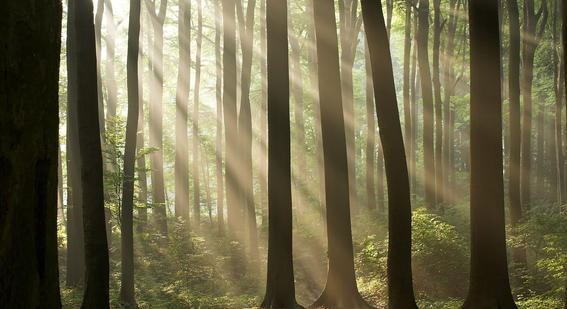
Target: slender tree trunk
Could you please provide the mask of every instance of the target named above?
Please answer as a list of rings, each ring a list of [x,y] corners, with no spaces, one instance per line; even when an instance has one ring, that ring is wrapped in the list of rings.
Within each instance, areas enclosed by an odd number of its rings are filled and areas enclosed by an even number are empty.
[[[259,180],[260,188],[261,214],[261,223],[262,227],[266,227],[268,222],[268,215],[267,176],[267,148],[266,150],[267,140],[267,65],[265,55],[265,53],[262,53],[260,68],[261,87],[260,118],[260,155],[260,175]],[[262,51],[266,50],[266,0],[260,0],[260,46]]]
[[[428,209],[433,209],[436,203],[435,196],[435,167],[433,143],[433,136],[434,132],[433,121],[433,99],[431,77],[429,66],[428,47],[429,13],[429,0],[419,0],[418,16],[419,22],[419,29],[417,33],[417,39],[418,59],[422,93],[423,99],[423,137],[424,173],[425,183],[424,181],[425,191],[425,204]]]
[[[442,109],[443,105],[441,98],[440,67],[439,63],[441,42],[440,38],[443,27],[441,23],[441,0],[433,0],[434,6],[434,29],[433,48],[433,76],[432,78],[435,102],[435,186],[435,197],[436,205],[443,211],[444,196],[443,167],[442,153],[443,129],[442,125],[443,123],[443,113]]]
[[[202,7],[201,0],[198,0],[198,13],[196,47],[195,72],[194,97],[192,122],[193,126],[193,140],[192,144],[193,148],[193,168],[192,172],[193,180],[194,200],[193,213],[193,218],[195,229],[198,229],[200,224],[200,205],[201,201],[200,190],[199,167],[199,148],[200,143],[199,132],[199,110],[201,71],[201,56],[202,34]]]
[[[175,167],[174,171],[175,175],[175,216],[180,217],[184,220],[186,224],[189,224],[189,174],[188,166],[189,162],[187,126],[188,114],[188,102],[190,83],[190,43],[191,1],[187,0],[180,0],[179,5],[178,27],[179,45],[179,57],[177,83],[176,97],[175,130]]]
[[[96,48],[93,17],[93,6],[91,0],[71,0],[70,11],[72,10],[75,17],[69,26],[75,28],[73,35],[76,43],[77,79],[77,104],[81,107],[77,109],[78,137],[80,152],[80,163],[82,195],[85,259],[85,287],[81,308],[109,308],[109,261],[105,222],[103,176],[102,157],[98,113],[96,57]]]
[[[154,36],[151,56],[152,68],[152,80],[150,90],[149,131],[150,135],[149,142],[150,147],[158,149],[150,154],[150,158],[152,189],[152,197],[153,211],[157,227],[161,238],[160,242],[160,246],[165,247],[167,243],[167,220],[165,194],[163,171],[163,127],[162,122],[163,76],[163,26],[165,18],[167,4],[167,0],[161,0],[160,5],[159,12],[156,14],[155,5],[155,0],[146,0],[146,5],[150,14]]]
[[[377,149],[376,153],[377,165],[377,181],[376,179],[377,187],[377,196],[378,210],[382,215],[385,211],[384,185],[384,155],[381,140],[379,137],[377,140]]]
[[[107,8],[105,11],[106,17],[106,25],[108,33],[107,37],[105,35],[106,49],[105,76],[107,89],[107,118],[112,118],[116,116],[117,104],[117,85],[115,77],[115,68],[114,64],[115,60],[115,50],[116,28],[114,21],[113,9],[111,0],[100,0],[104,1]]]
[[[471,50],[470,62],[471,88],[470,118],[471,168],[470,190],[471,198],[470,204],[471,224],[471,267],[469,293],[462,308],[516,308],[509,285],[506,251],[504,200],[502,142],[502,109],[500,79],[500,47],[497,2],[490,0],[470,0],[469,5],[470,38]]]
[[[239,223],[237,215],[238,210],[236,204],[238,191],[237,187],[238,183],[236,172],[236,165],[239,162],[236,160],[237,142],[237,137],[236,88],[236,55],[235,0],[225,0],[222,2],[223,12],[223,103],[225,134],[225,143],[226,147],[225,154],[225,160],[226,194],[227,206],[228,226],[230,231],[234,232]]]
[[[66,43],[67,59],[67,127],[66,155],[67,165],[68,204],[67,227],[67,261],[66,283],[67,287],[76,287],[83,284],[85,268],[83,221],[82,208],[82,191],[80,169],[80,153],[78,137],[78,113],[77,90],[78,71],[76,34],[76,28],[73,26],[76,18],[76,11],[74,10],[75,2],[72,0],[68,1],[67,28],[67,39]]]
[[[207,212],[208,210],[209,223],[212,227],[213,223],[212,218],[212,211],[210,185],[209,187],[210,181],[209,166],[208,155],[206,152],[205,146],[201,144],[201,150],[203,155],[201,157],[201,170],[205,182],[206,202]]]
[[[388,210],[389,225],[388,256],[388,308],[417,308],[415,301],[412,282],[411,255],[411,209],[409,180],[401,127],[398,114],[396,93],[389,44],[380,2],[375,2],[368,0],[362,0],[361,2],[372,67],[378,124],[380,128],[380,137],[383,142],[384,155],[388,188],[388,201],[390,206]]]
[[[535,198],[545,198],[545,189],[544,164],[543,160],[545,160],[544,149],[545,132],[544,131],[544,107],[539,100],[536,104],[537,109],[536,120],[536,134],[535,139],[536,143],[535,178]]]
[[[407,145],[406,149],[406,156],[409,166],[413,159],[412,156],[412,130],[411,126],[412,124],[410,102],[410,67],[411,45],[411,9],[412,3],[410,0],[406,0],[405,13],[404,49],[403,72],[403,97],[404,119],[404,129],[405,145]],[[367,75],[372,73],[367,70]],[[389,30],[388,35],[389,37]]]
[[[417,153],[418,127],[417,88],[417,78],[420,78],[417,74],[417,45],[418,23],[418,16],[416,8],[414,8],[413,21],[414,28],[413,45],[413,49],[411,62],[410,81],[410,89],[411,99],[410,103],[411,115],[411,141],[410,139],[411,149],[410,157],[411,159],[410,166],[411,188],[413,188],[412,201],[415,203],[417,199],[417,195],[418,191],[417,186]]]
[[[266,13],[267,39],[268,110],[268,194],[269,204],[268,257],[266,291],[261,307],[266,308],[300,308],[295,299],[295,292],[292,253],[292,211],[291,188],[290,135],[289,106],[289,84],[287,14],[287,1],[277,0],[267,0]]]
[[[557,16],[560,12],[558,6],[558,0],[554,0],[553,7],[553,31],[552,29],[553,43],[554,81],[555,85],[554,89],[555,99],[555,136],[556,166],[551,167],[556,170],[557,180],[557,195],[556,197],[560,205],[565,204],[567,200],[565,184],[564,159],[562,145],[563,142],[561,126],[562,128],[562,115],[563,87],[564,71],[562,58],[560,61],[561,50],[559,45],[561,44],[558,39],[557,26]]]
[[[101,64],[101,59],[102,33],[102,23],[104,11],[104,1],[97,1],[97,7],[95,17],[95,32],[96,46],[97,68],[97,92],[98,104],[99,124],[101,136],[104,141],[104,129],[105,124],[103,96],[102,87]]]
[[[58,115],[59,61],[60,57],[62,9],[60,1],[27,1],[9,0],[2,3],[0,31],[2,35],[2,46],[0,53],[0,124],[2,135],[0,142],[0,162],[2,170],[0,200],[0,294],[0,308],[60,308],[57,244],[57,185]]]
[[[120,300],[122,305],[127,308],[138,308],[135,300],[134,279],[134,258],[133,225],[134,187],[134,175],[139,109],[139,85],[138,72],[140,25],[140,17],[141,5],[140,0],[130,0],[130,6],[128,36],[127,69],[128,103],[128,111],[126,129],[124,164],[123,196],[122,200],[121,227],[121,277]]]
[[[145,155],[141,154],[144,148],[144,116],[143,107],[144,103],[143,96],[143,60],[142,43],[140,42],[140,50],[138,56],[138,81],[139,107],[137,135],[136,144],[138,157],[137,161],[138,171],[138,180],[140,191],[139,190],[138,200],[142,207],[137,207],[138,219],[137,231],[140,232],[144,231],[147,223],[147,205],[148,197],[146,165]],[[142,29],[140,29],[140,40],[143,38]]]
[[[510,221],[513,235],[517,233],[516,229],[522,218],[522,211],[520,193],[520,153],[521,137],[520,108],[520,31],[518,5],[517,0],[507,0],[507,5],[509,20],[509,34],[510,38],[508,74],[509,100],[510,155],[509,180],[509,203]],[[526,252],[524,247],[514,247],[511,251],[512,262],[518,270],[524,269],[526,265]]]
[[[294,107],[294,119],[296,143],[295,156],[292,172],[292,175],[294,170],[297,175],[295,179],[298,196],[295,205],[301,212],[304,206],[303,202],[305,199],[304,189],[306,185],[305,178],[304,176],[306,171],[305,158],[305,138],[304,119],[303,82],[302,71],[300,61],[300,55],[301,51],[298,39],[295,33],[290,33],[289,39],[291,50],[290,60],[292,65],[291,74],[292,72],[292,79],[291,90],[295,104]],[[289,30],[293,30],[291,26]]]
[[[250,93],[251,73],[253,50],[253,43],[254,11],[256,4],[256,0],[249,0],[247,5],[246,20],[244,20],[244,16],[241,0],[237,1],[237,10],[239,18],[239,30],[241,42],[242,55],[241,90],[240,112],[238,116],[239,152],[239,164],[242,177],[242,198],[248,234],[247,239],[251,258],[256,258],[258,255],[257,232],[256,216],[254,200],[253,179],[252,150],[252,123],[250,103]]]
[[[561,1],[562,27],[561,26],[562,46],[561,50],[562,54],[563,71],[566,72],[565,66],[567,63],[567,53],[566,49],[567,43],[567,5],[566,1]],[[565,287],[564,298],[564,309],[567,309],[567,271],[566,273]],[[564,87],[566,93],[565,97],[567,98],[567,78],[564,78],[564,83],[565,83]],[[565,136],[567,140],[567,127],[566,129]],[[563,266],[567,269],[567,265]],[[567,119],[567,114],[566,117]],[[566,144],[567,146],[567,141]]]
[[[222,69],[220,49],[220,41],[222,29],[221,28],[221,19],[219,5],[219,1],[214,1],[215,23],[215,62],[216,76],[215,80],[216,108],[216,138],[215,142],[216,156],[216,180],[217,202],[217,215],[219,232],[222,236],[224,229],[224,214],[223,210],[224,206],[223,200],[224,194],[224,186],[222,168],[223,159],[222,144]]]
[[[367,201],[367,206],[369,210],[376,209],[375,182],[374,184],[374,162],[375,158],[374,154],[375,136],[376,128],[375,130],[374,105],[374,99],[372,79],[372,73],[370,59],[370,55],[368,49],[368,42],[365,42],[365,71],[366,75],[365,79],[367,124],[367,129],[366,156],[366,179]]]
[[[333,0],[328,0],[314,1],[314,10],[318,66],[319,88],[320,101],[327,106],[321,108],[322,135],[324,154],[327,215],[328,258],[329,258],[327,281],[323,291],[312,307],[322,306],[334,308],[340,307],[353,308],[365,308],[369,307],[359,294],[356,284],[354,268],[349,199],[349,176],[347,164],[347,143],[345,139],[345,121],[343,113],[339,67],[338,45]]]

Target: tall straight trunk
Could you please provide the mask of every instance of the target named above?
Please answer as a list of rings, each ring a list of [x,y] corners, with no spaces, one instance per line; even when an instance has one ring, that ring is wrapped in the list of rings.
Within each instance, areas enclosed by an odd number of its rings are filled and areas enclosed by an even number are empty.
[[[304,176],[306,171],[305,156],[305,141],[304,116],[303,87],[303,82],[302,71],[300,61],[300,55],[301,51],[298,39],[295,33],[290,33],[289,39],[291,50],[290,60],[292,65],[291,71],[292,75],[291,93],[292,93],[295,105],[294,106],[294,119],[296,143],[295,158],[293,161],[294,169],[296,171],[297,175],[296,181],[298,189],[298,196],[295,204],[298,209],[303,210],[303,202],[305,198],[304,190],[303,189],[306,185]]]
[[[105,37],[106,49],[105,76],[107,89],[107,118],[112,118],[116,116],[117,106],[117,85],[115,77],[115,68],[114,64],[115,60],[115,51],[116,27],[114,20],[113,9],[111,0],[100,0],[104,1],[107,8],[105,11],[106,17],[106,25],[108,33]]]
[[[445,202],[453,202],[454,195],[452,182],[450,176],[454,167],[450,164],[450,152],[453,142],[451,138],[452,131],[455,129],[450,125],[451,111],[451,98],[454,93],[454,77],[453,60],[455,44],[455,36],[459,15],[459,6],[461,1],[457,0],[450,0],[449,6],[448,29],[444,61],[445,65],[443,76],[444,95],[443,106],[443,153],[442,164],[444,167],[445,171],[443,175],[444,187],[444,196]]]
[[[289,103],[289,87],[287,1],[277,0],[267,0],[266,11],[267,41],[268,110],[268,196],[269,204],[268,257],[266,291],[261,307],[266,308],[300,308],[295,299],[295,292],[292,253],[292,210],[291,187],[290,136]]]
[[[435,193],[435,168],[433,140],[434,139],[433,114],[433,99],[431,77],[429,65],[428,48],[429,18],[429,0],[419,0],[418,16],[419,22],[419,29],[417,33],[417,39],[418,59],[422,93],[423,101],[423,145],[424,167],[425,204],[428,209],[432,209],[436,206]]]
[[[566,49],[567,43],[567,5],[566,1],[561,1],[562,27],[561,26],[562,48],[561,47],[562,56],[563,71],[567,73],[567,69],[564,68],[567,63],[567,53]],[[564,309],[567,309],[567,271],[565,277],[565,280],[564,305]],[[565,83],[564,87],[566,93],[565,97],[567,98],[567,78],[564,78],[563,82]],[[565,136],[567,140],[567,127],[566,129]],[[567,114],[566,117],[567,119]],[[567,146],[567,141],[566,144]]]
[[[561,55],[560,42],[558,39],[557,26],[557,16],[560,12],[558,6],[558,0],[554,0],[553,5],[553,18],[552,31],[553,45],[554,80],[555,110],[555,137],[556,165],[551,167],[556,170],[557,180],[557,193],[556,197],[558,202],[563,205],[567,199],[566,197],[565,182],[564,161],[562,145],[563,141],[562,134],[562,118],[563,84],[564,75],[563,62],[559,57]]]
[[[341,45],[340,64],[340,75],[344,117],[347,148],[347,156],[349,192],[349,202],[351,209],[358,210],[358,199],[356,181],[356,159],[354,121],[353,69],[356,52],[356,48],[358,44],[358,34],[360,31],[362,20],[357,11],[358,1],[354,0],[338,0],[340,23],[340,41]]]
[[[376,157],[377,163],[376,167],[377,179],[376,181],[377,185],[377,197],[378,209],[380,213],[384,213],[385,209],[384,186],[384,155],[381,140],[379,137],[376,144],[377,146]]]
[[[81,308],[109,308],[109,258],[105,222],[102,156],[98,113],[96,57],[95,38],[93,18],[93,6],[91,0],[72,0],[69,10],[75,17],[69,27],[76,29],[73,33],[76,44],[77,78],[76,93],[78,132],[82,194],[83,218],[85,257],[85,287]]]
[[[163,28],[167,5],[167,0],[161,0],[158,14],[155,10],[155,0],[146,0],[146,6],[150,15],[154,36],[151,49],[152,75],[150,86],[149,135],[149,146],[158,149],[150,154],[153,211],[160,238],[160,246],[164,247],[167,243],[167,222],[165,194],[163,171],[163,125],[162,121],[163,77]]]
[[[442,128],[443,120],[443,109],[442,111],[443,104],[441,97],[440,68],[439,62],[440,54],[440,48],[441,42],[440,38],[443,26],[441,23],[441,14],[440,10],[441,0],[433,0],[434,8],[434,24],[433,29],[434,33],[433,42],[433,57],[432,62],[433,66],[433,74],[432,78],[435,102],[435,186],[435,200],[438,207],[443,207],[444,198],[443,163],[442,157],[443,126]]]
[[[95,32],[96,46],[97,68],[97,88],[98,108],[100,132],[104,141],[104,129],[105,121],[104,108],[103,97],[102,84],[101,65],[102,27],[102,23],[104,11],[104,1],[97,1],[97,7],[95,17]]]
[[[219,233],[222,234],[224,230],[224,214],[223,209],[224,207],[223,202],[224,192],[222,166],[223,159],[222,150],[222,69],[220,47],[220,41],[222,29],[221,28],[221,21],[219,5],[218,1],[214,1],[215,23],[215,67],[216,71],[215,82],[216,108],[216,134],[215,138],[216,160],[216,180],[217,202],[217,216]]]
[[[374,92],[376,100],[376,110],[381,139],[384,152],[388,190],[388,200],[389,204],[388,213],[389,222],[388,259],[388,308],[417,308],[413,291],[411,261],[411,208],[409,178],[401,128],[398,111],[395,85],[388,39],[380,2],[375,2],[368,0],[362,0],[361,4],[372,67],[372,75],[374,83]]]
[[[64,201],[63,188],[63,184],[62,155],[61,157],[62,152],[60,148],[60,146],[58,146],[58,155],[57,174],[58,179],[57,190],[57,217],[62,219],[63,222],[67,221],[66,220],[64,212]]]
[[[131,0],[130,5],[128,35],[127,68],[128,104],[128,108],[125,143],[123,191],[121,214],[121,277],[120,300],[122,305],[127,308],[138,308],[135,300],[134,279],[134,253],[133,230],[134,185],[134,176],[139,109],[139,86],[138,71],[140,28],[140,17],[141,5],[140,0]]]
[[[417,74],[417,44],[418,22],[418,16],[417,11],[414,6],[413,23],[413,30],[414,35],[412,40],[413,42],[413,49],[411,62],[410,81],[410,91],[411,99],[410,103],[411,115],[411,141],[410,139],[411,149],[410,156],[411,160],[409,169],[410,171],[412,194],[412,201],[415,203],[417,199],[417,195],[418,191],[417,186],[417,153],[418,127],[417,86],[417,78],[419,78]]]
[[[318,68],[318,75],[320,102],[326,105],[321,107],[321,117],[324,160],[327,210],[328,268],[327,280],[323,291],[312,307],[322,306],[327,307],[365,308],[369,307],[359,294],[356,284],[354,268],[349,199],[349,176],[347,164],[347,143],[345,139],[345,122],[343,112],[339,66],[338,45],[333,0],[320,0],[313,3],[315,22]]]
[[[403,98],[404,120],[404,130],[406,157],[409,165],[412,159],[412,146],[411,123],[412,125],[410,102],[410,67],[411,45],[411,13],[412,3],[410,0],[406,0],[405,12],[404,37],[403,82]],[[367,69],[367,76],[369,72]]]
[[[536,134],[535,138],[536,144],[535,177],[535,194],[536,198],[544,198],[545,194],[545,187],[544,164],[543,160],[545,160],[544,149],[545,132],[544,127],[544,107],[539,100],[536,104],[537,108],[536,121]]]
[[[514,302],[509,284],[506,251],[503,171],[502,138],[502,117],[499,28],[497,2],[490,0],[470,0],[469,5],[470,39],[470,74],[471,78],[470,87],[471,94],[470,111],[470,130],[471,170],[470,189],[471,199],[470,204],[471,226],[471,267],[469,293],[462,308],[517,308]]]
[[[73,25],[76,19],[75,2],[71,0],[68,3],[66,52],[67,50],[67,125],[66,144],[67,176],[68,194],[67,198],[68,204],[67,213],[67,260],[66,283],[67,287],[74,287],[83,285],[85,264],[84,249],[84,242],[82,214],[82,191],[80,169],[80,153],[78,137],[78,112],[77,91],[78,69],[77,54],[76,29]]]
[[[202,171],[204,181],[206,198],[206,206],[208,213],[209,220],[209,224],[212,226],[213,223],[212,218],[212,211],[210,185],[209,187],[210,182],[209,163],[208,159],[208,155],[206,152],[205,145],[201,145],[201,150],[203,154],[201,157],[201,173]]]
[[[190,44],[191,46],[190,35],[191,1],[187,0],[180,0],[179,5],[178,28],[179,50],[179,57],[177,83],[176,98],[175,129],[175,165],[174,169],[175,179],[175,217],[181,217],[188,225],[189,221],[189,177],[188,165],[189,163],[187,126],[188,114],[188,102],[190,83]]]
[[[9,0],[2,3],[0,31],[2,35],[2,47],[0,51],[0,116],[0,127],[2,134],[0,141],[0,163],[2,170],[0,198],[0,281],[0,308],[61,308],[59,289],[57,243],[57,163],[59,119],[58,110],[59,67],[60,62],[62,9],[60,1],[27,1]]]
[[[558,191],[557,185],[558,181],[557,176],[557,163],[555,137],[555,117],[547,116],[544,121],[547,125],[545,134],[546,142],[546,161],[544,161],[549,163],[545,168],[544,172],[547,176],[549,184],[549,189],[546,196],[549,201],[554,204],[558,201],[557,197]],[[551,110],[551,106],[547,109]]]
[[[374,165],[375,157],[374,159],[375,131],[376,133],[374,114],[374,99],[372,79],[372,74],[369,51],[368,50],[368,43],[365,41],[365,72],[366,74],[365,79],[367,124],[366,159],[366,179],[367,201],[367,208],[370,210],[376,209],[376,203],[374,175]]]
[[[530,192],[531,170],[531,143],[532,121],[532,96],[533,68],[535,53],[545,26],[547,17],[547,7],[546,0],[542,0],[540,9],[536,14],[534,0],[524,0],[523,9],[523,33],[524,33],[522,49],[522,65],[521,88],[523,99],[523,107],[522,120],[523,126],[522,131],[520,180],[522,205],[529,210],[531,196]],[[543,18],[539,32],[536,26],[543,15]]]
[[[307,27],[307,36],[309,40],[308,64],[309,70],[310,96],[313,103],[314,117],[314,126],[316,142],[316,147],[317,169],[319,184],[317,192],[320,212],[324,222],[326,205],[325,194],[325,185],[324,181],[325,175],[323,159],[323,150],[321,126],[321,121],[320,104],[318,88],[317,61],[316,41],[315,32],[315,24],[313,8],[313,2],[309,0],[306,11],[307,17],[306,17],[309,27]],[[322,223],[325,227],[325,222]]]
[[[202,7],[201,0],[198,0],[198,10],[197,33],[196,44],[195,73],[194,96],[192,121],[193,125],[192,132],[193,130],[193,139],[192,143],[193,149],[193,168],[192,172],[193,180],[194,199],[193,212],[193,219],[196,230],[198,229],[200,224],[200,204],[201,200],[200,193],[199,164],[199,146],[200,142],[199,133],[199,108],[200,92],[201,56],[202,34]]]
[[[140,189],[138,197],[139,203],[141,203],[142,207],[137,207],[138,217],[138,221],[137,230],[141,232],[145,229],[147,222],[147,204],[148,198],[147,179],[145,155],[141,154],[144,147],[144,116],[143,107],[144,103],[143,96],[143,57],[142,44],[140,41],[140,49],[138,55],[138,60],[137,64],[138,68],[138,94],[139,99],[138,108],[139,113],[138,116],[138,123],[136,145],[138,173],[138,184]],[[140,28],[140,40],[143,40],[142,28]]]
[[[265,55],[265,53],[262,53],[260,65],[261,90],[260,107],[260,154],[259,183],[260,187],[261,221],[262,228],[267,225],[268,215],[267,178],[267,151],[266,147],[267,143],[267,65]],[[265,52],[266,49],[266,0],[260,0],[260,49]]]
[[[226,144],[225,157],[226,197],[227,205],[228,227],[231,232],[234,232],[237,225],[242,223],[238,221],[236,204],[238,191],[237,187],[238,183],[236,172],[236,165],[240,163],[236,159],[238,143],[237,127],[236,96],[236,47],[235,0],[225,0],[222,2],[223,14],[223,105],[225,133],[225,146]]]
[[[510,222],[513,234],[517,233],[516,229],[522,218],[522,202],[520,196],[520,153],[521,137],[520,108],[520,30],[518,5],[517,0],[507,0],[507,5],[509,20],[509,33],[510,39],[508,73],[509,101],[509,121],[510,137],[509,198],[509,204]],[[514,247],[511,251],[511,255],[512,261],[517,269],[523,269],[526,264],[526,253],[525,248],[519,247]]]
[[[242,5],[242,0],[238,0],[237,7],[242,54],[241,91],[240,111],[238,115],[239,155],[238,157],[241,174],[242,197],[241,201],[244,208],[246,226],[248,232],[247,239],[250,256],[256,258],[258,253],[256,216],[254,200],[253,179],[252,150],[252,121],[250,103],[250,93],[251,73],[253,50],[253,40],[254,12],[256,4],[255,0],[248,0],[245,21]]]

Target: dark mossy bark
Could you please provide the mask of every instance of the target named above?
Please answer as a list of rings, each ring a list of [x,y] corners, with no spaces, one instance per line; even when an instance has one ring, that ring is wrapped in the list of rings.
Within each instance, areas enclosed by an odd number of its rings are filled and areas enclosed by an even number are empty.
[[[0,308],[60,308],[57,250],[57,177],[58,144],[58,107],[59,67],[62,8],[60,1],[29,1],[9,0],[2,3],[0,30],[3,44],[0,48],[0,127],[2,134],[0,141],[0,169],[2,173],[0,180],[0,260]]]
[[[409,179],[398,109],[391,57],[381,3],[368,0],[362,0],[362,10],[369,49],[376,102],[376,110],[385,163],[388,192],[388,216],[389,220],[388,261],[388,308],[417,308],[415,301],[412,282],[411,255],[411,209]]]
[[[471,96],[470,109],[470,157],[471,163],[470,174],[471,258],[470,282],[468,295],[462,309],[478,308],[495,309],[517,308],[513,300],[509,283],[506,250],[504,199],[502,138],[502,120],[500,48],[498,13],[498,5],[496,1],[488,0],[470,0],[469,5],[470,37],[470,74],[471,78],[470,87]]]

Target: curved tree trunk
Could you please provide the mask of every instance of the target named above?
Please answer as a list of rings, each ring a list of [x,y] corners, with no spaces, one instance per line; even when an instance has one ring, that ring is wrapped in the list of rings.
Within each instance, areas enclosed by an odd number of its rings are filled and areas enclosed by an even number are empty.
[[[384,153],[388,190],[388,200],[389,204],[388,213],[389,222],[388,259],[388,308],[417,308],[414,297],[412,281],[411,256],[411,209],[409,180],[401,127],[399,117],[391,58],[386,29],[382,12],[381,3],[368,0],[362,0],[362,10],[372,66],[372,75],[374,83],[374,92],[376,100],[376,111]]]
[[[3,46],[0,50],[0,111],[0,127],[2,134],[0,141],[0,165],[2,170],[0,200],[0,294],[0,308],[60,308],[57,245],[57,181],[59,64],[61,43],[61,26],[62,10],[60,1],[29,1],[9,0],[2,3],[0,31]]]

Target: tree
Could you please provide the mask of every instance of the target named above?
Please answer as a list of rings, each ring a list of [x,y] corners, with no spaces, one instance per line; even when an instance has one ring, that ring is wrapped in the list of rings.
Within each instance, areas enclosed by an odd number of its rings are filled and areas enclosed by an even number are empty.
[[[154,32],[153,45],[151,49],[150,57],[152,65],[152,70],[150,86],[149,115],[149,131],[150,135],[149,142],[150,147],[157,149],[150,154],[153,211],[161,239],[160,246],[165,246],[167,243],[167,219],[165,201],[165,193],[163,171],[163,121],[162,117],[163,81],[163,28],[167,5],[167,0],[161,0],[159,10],[156,14],[156,0],[146,0],[146,6],[150,15],[151,24]]]
[[[188,162],[189,158],[188,149],[187,123],[188,117],[188,102],[190,82],[190,30],[191,8],[191,1],[185,0],[180,0],[179,5],[178,27],[179,43],[179,58],[176,97],[176,107],[175,120],[176,124],[175,131],[175,138],[176,142],[175,146],[175,216],[183,218],[189,224],[189,179]]]
[[[339,67],[338,45],[333,0],[320,0],[313,3],[314,12],[318,66],[319,93],[321,105],[321,119],[324,159],[327,214],[326,220],[327,224],[328,256],[329,260],[327,279],[323,292],[311,306],[315,307],[319,306],[335,308],[368,308],[369,306],[362,298],[357,289],[354,270],[349,198],[349,181],[347,163],[347,144],[345,138],[345,123],[343,113]]]
[[[376,111],[384,153],[388,191],[388,200],[389,204],[388,213],[389,221],[388,230],[388,308],[417,308],[414,297],[412,281],[411,256],[411,210],[409,178],[397,103],[391,57],[385,24],[380,1],[362,0],[361,4],[371,64],[374,89],[374,95],[376,99]]]
[[[565,186],[565,182],[564,161],[562,145],[563,140],[562,135],[562,113],[563,90],[564,70],[562,66],[564,60],[560,59],[561,52],[560,46],[558,46],[557,19],[557,15],[559,14],[558,5],[558,1],[554,0],[553,19],[553,33],[552,31],[553,41],[554,82],[555,106],[555,147],[557,161],[555,166],[551,168],[556,168],[558,193],[557,195],[559,203],[562,205],[567,202],[567,194]]]
[[[198,13],[196,46],[195,73],[194,96],[192,121],[193,125],[193,140],[192,144],[193,148],[193,168],[192,172],[193,180],[194,200],[193,217],[195,228],[198,229],[200,224],[200,204],[201,200],[200,191],[199,168],[199,146],[200,142],[199,133],[199,99],[200,92],[201,56],[202,34],[202,7],[201,0],[198,0]]]
[[[517,308],[513,300],[509,284],[506,251],[504,200],[502,140],[502,111],[500,77],[500,45],[499,36],[498,5],[496,1],[486,0],[470,0],[469,5],[470,39],[470,77],[470,143],[471,177],[470,181],[471,251],[471,261],[470,282],[468,295],[462,308]]]
[[[147,204],[148,200],[147,196],[148,192],[145,154],[143,152],[145,135],[144,132],[144,115],[143,108],[144,104],[143,95],[143,53],[140,49],[138,58],[138,94],[139,99],[138,108],[139,113],[138,118],[138,125],[136,142],[137,148],[136,150],[138,155],[137,163],[138,169],[138,181],[140,189],[138,199],[142,206],[137,208],[138,214],[138,221],[137,230],[142,231],[145,229],[147,221]],[[140,41],[143,37],[142,30],[140,26]],[[141,50],[143,44],[140,43],[140,48]]]
[[[412,135],[412,124],[410,102],[410,67],[411,45],[411,18],[412,0],[406,0],[405,7],[404,39],[403,78],[403,97],[404,119],[404,133],[406,145],[406,157],[408,160],[408,166],[413,159],[411,148],[413,136]]]
[[[245,214],[245,220],[248,233],[248,239],[247,240],[251,258],[256,258],[258,253],[256,217],[254,198],[253,182],[252,147],[252,121],[250,105],[250,92],[251,74],[253,50],[254,11],[256,4],[255,0],[248,1],[245,20],[242,5],[242,0],[238,0],[236,6],[238,18],[238,24],[241,42],[242,56],[242,67],[240,83],[241,89],[240,111],[238,114],[238,130],[239,140],[238,151],[239,167],[238,171],[241,181],[241,196],[240,201]]]
[[[261,307],[266,308],[300,308],[295,299],[295,292],[292,253],[292,214],[290,144],[289,94],[288,41],[287,29],[287,1],[277,0],[267,0],[266,11],[267,43],[268,110],[268,201],[269,205],[268,242],[268,258],[266,292]]]
[[[259,184],[260,186],[261,223],[262,228],[266,226],[268,213],[267,206],[268,202],[267,191],[267,147],[266,149],[267,141],[267,65],[265,55],[265,53],[262,53],[260,68],[261,81],[260,124],[260,152],[261,156],[259,172],[260,176]],[[261,50],[266,51],[266,0],[260,0],[260,42]]]
[[[217,202],[217,215],[219,232],[222,234],[224,225],[223,201],[224,191],[223,181],[222,164],[223,159],[222,152],[222,84],[222,68],[220,50],[220,39],[222,30],[221,27],[221,20],[218,1],[214,1],[215,23],[215,73],[216,81],[215,85],[216,103],[216,135],[215,139],[216,151],[216,180]]]
[[[374,98],[372,82],[372,74],[370,60],[370,56],[368,50],[368,43],[365,41],[365,71],[366,75],[365,80],[365,86],[367,121],[367,130],[368,134],[366,146],[366,179],[367,201],[367,206],[370,211],[376,208],[376,202],[374,176],[374,166],[375,154],[374,150],[375,138],[374,105]]]
[[[139,109],[139,89],[138,70],[140,27],[140,17],[141,5],[140,0],[131,0],[130,5],[128,36],[127,72],[128,92],[128,114],[127,118],[124,161],[124,170],[121,224],[121,277],[120,300],[123,306],[127,308],[137,308],[135,299],[134,282],[134,264],[133,221],[134,191],[134,175]]]
[[[58,93],[61,22],[62,14],[61,1],[24,1],[12,0],[4,2],[0,17],[3,21],[0,25],[4,45],[0,50],[0,108],[2,137],[0,141],[0,164],[4,173],[0,180],[0,225],[2,229],[0,235],[0,308],[60,308],[57,247],[57,163],[58,141]]]
[[[107,118],[111,118],[116,116],[117,104],[117,86],[115,76],[115,49],[116,27],[114,23],[114,17],[112,4],[112,0],[103,0],[107,8],[105,11],[106,17],[106,26],[108,31],[108,35],[104,37],[106,44],[106,53],[105,74],[108,97],[107,95]]]
[[[419,29],[417,33],[417,42],[418,60],[420,76],[423,101],[423,147],[424,165],[425,171],[424,175],[425,179],[425,201],[427,209],[432,209],[436,206],[435,195],[435,165],[433,149],[433,135],[434,131],[433,122],[433,98],[431,80],[431,76],[429,66],[428,48],[429,10],[429,0],[419,0],[419,8],[417,9],[419,22]]]
[[[522,211],[520,193],[520,146],[521,142],[520,103],[520,35],[519,16],[517,0],[508,0],[507,4],[509,19],[509,36],[510,34],[508,85],[509,89],[509,112],[510,116],[509,120],[510,134],[509,197],[510,221],[512,227],[513,233],[522,218]],[[512,260],[520,268],[525,267],[526,261],[526,253],[524,248],[512,248]]]
[[[109,308],[109,261],[105,222],[102,157],[100,134],[98,118],[98,111],[95,36],[93,18],[93,6],[91,0],[70,0],[69,11],[73,11],[75,17],[69,27],[75,27],[74,38],[76,43],[77,79],[77,104],[81,107],[77,109],[78,132],[80,153],[82,195],[85,259],[85,285],[82,308]]]
[[[440,36],[444,26],[444,22],[441,21],[441,0],[433,0],[434,8],[434,24],[433,29],[434,33],[433,42],[433,58],[432,60],[433,74],[432,78],[435,102],[435,176],[435,203],[441,207],[444,200],[444,192],[443,159],[442,145],[443,137],[443,103],[441,97],[440,68],[439,61],[440,55],[440,47],[441,43]]]
[[[522,203],[525,207],[529,206],[531,196],[530,193],[531,169],[531,143],[532,121],[532,98],[533,66],[535,53],[545,28],[547,16],[547,7],[546,0],[542,0],[540,8],[536,14],[535,10],[534,0],[524,0],[523,13],[524,11],[523,24],[523,31],[524,35],[522,49],[522,65],[521,88],[523,98],[522,129],[521,154],[521,166],[520,173],[521,199]],[[537,24],[543,14],[543,18],[539,31],[537,28]]]

